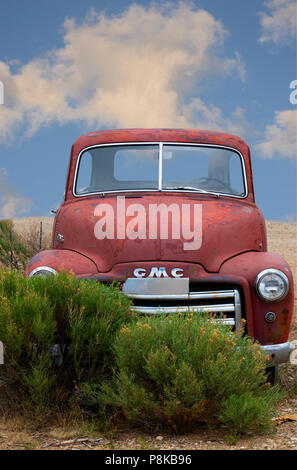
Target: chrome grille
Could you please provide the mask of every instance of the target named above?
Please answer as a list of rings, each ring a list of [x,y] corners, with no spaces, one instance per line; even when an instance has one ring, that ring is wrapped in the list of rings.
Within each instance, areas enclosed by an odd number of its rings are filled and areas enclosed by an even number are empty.
[[[133,299],[133,304],[132,309],[141,313],[150,315],[157,314],[165,314],[195,312],[204,311],[212,314],[215,321],[232,326],[239,331],[241,327],[242,312],[239,290],[235,288],[234,289],[201,291],[195,290],[191,290],[187,293],[174,294],[161,293],[163,294],[134,293],[125,294]]]

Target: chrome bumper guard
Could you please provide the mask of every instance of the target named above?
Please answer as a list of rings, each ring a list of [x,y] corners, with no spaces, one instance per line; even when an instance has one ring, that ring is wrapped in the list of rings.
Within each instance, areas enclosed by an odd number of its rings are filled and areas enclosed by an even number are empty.
[[[285,343],[270,345],[262,345],[261,348],[263,353],[269,355],[269,360],[274,362],[275,364],[286,363],[284,362],[289,362],[290,355],[293,350],[293,345],[289,342],[285,342]]]
[[[123,292],[137,303],[130,308],[143,314],[165,314],[195,312],[204,311],[216,315],[223,314],[224,318],[213,318],[215,321],[232,326],[239,331],[241,328],[241,305],[239,291],[235,289],[212,291],[190,291],[188,278],[128,278],[123,285]]]

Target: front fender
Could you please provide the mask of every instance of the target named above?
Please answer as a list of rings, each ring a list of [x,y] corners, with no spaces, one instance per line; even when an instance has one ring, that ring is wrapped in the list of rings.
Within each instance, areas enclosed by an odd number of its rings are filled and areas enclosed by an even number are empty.
[[[95,263],[88,258],[74,251],[68,250],[57,250],[54,249],[42,251],[35,255],[29,262],[26,269],[26,274],[29,276],[32,271],[37,268],[43,266],[47,266],[59,272],[61,271],[72,272],[76,275],[87,274],[93,275],[99,272],[98,271]]]
[[[220,270],[220,274],[236,274],[245,278],[249,284],[250,290],[250,299],[246,299],[245,304],[251,306],[252,312],[248,312],[252,318],[254,337],[262,344],[274,344],[287,342],[293,313],[294,301],[294,295],[293,278],[291,270],[288,264],[280,255],[268,252],[247,252],[227,260],[222,266]],[[280,270],[288,277],[290,285],[287,296],[283,300],[274,303],[261,300],[258,295],[255,286],[255,281],[257,274],[267,268],[272,268]],[[265,314],[272,310],[276,315],[276,320],[272,323],[268,323],[265,319]]]

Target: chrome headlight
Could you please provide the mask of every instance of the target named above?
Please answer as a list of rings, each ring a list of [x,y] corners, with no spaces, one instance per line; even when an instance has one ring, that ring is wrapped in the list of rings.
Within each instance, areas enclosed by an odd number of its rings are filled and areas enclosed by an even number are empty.
[[[267,302],[277,302],[283,299],[287,295],[289,288],[289,281],[286,275],[282,271],[275,269],[271,269],[262,270],[257,276],[255,282],[256,289],[258,294],[261,299]]]
[[[29,274],[29,278],[37,276],[44,277],[51,275],[56,275],[57,273],[57,271],[47,266],[42,266],[37,268],[36,268]]]

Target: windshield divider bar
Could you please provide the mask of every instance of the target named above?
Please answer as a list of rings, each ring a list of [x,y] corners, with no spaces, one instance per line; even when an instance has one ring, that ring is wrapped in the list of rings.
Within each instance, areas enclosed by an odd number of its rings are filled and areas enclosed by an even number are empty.
[[[163,145],[162,141],[159,145],[159,171],[158,186],[158,190],[161,191],[162,191],[162,178],[163,160]]]

